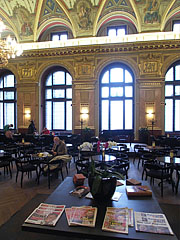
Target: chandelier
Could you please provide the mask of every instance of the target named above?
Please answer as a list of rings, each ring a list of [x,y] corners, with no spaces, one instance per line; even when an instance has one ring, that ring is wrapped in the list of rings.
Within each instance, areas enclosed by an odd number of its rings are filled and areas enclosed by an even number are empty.
[[[5,40],[0,39],[0,68],[1,68],[5,67],[8,63],[8,59],[13,58],[14,58],[21,55],[23,51],[22,50],[16,42],[16,40],[11,38],[9,35]],[[0,37],[1,39],[1,34],[5,28],[5,26],[1,18],[0,20]]]

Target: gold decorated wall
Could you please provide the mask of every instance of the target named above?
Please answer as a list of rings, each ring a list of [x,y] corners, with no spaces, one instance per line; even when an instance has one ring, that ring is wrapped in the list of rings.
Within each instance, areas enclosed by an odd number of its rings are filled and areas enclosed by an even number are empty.
[[[43,74],[49,67],[57,65],[64,67],[69,71],[73,79],[73,132],[77,132],[81,129],[80,119],[83,107],[88,109],[89,117],[83,125],[95,130],[97,135],[99,131],[99,80],[100,74],[104,67],[113,62],[121,62],[129,66],[132,70],[134,74],[135,85],[134,124],[136,138],[138,135],[138,128],[143,127],[150,126],[150,122],[147,118],[147,110],[152,109],[154,116],[155,123],[154,130],[159,132],[164,133],[164,80],[165,74],[168,68],[172,63],[180,58],[180,40],[174,40],[172,41],[139,42],[135,43],[108,44],[89,46],[82,46],[43,50],[25,51],[22,56],[10,61],[7,68],[15,74],[17,82],[17,122],[18,128],[26,128],[28,123],[24,116],[27,109],[30,111],[31,119],[34,119],[37,128],[41,131],[43,124],[41,93],[42,85],[41,83]]]

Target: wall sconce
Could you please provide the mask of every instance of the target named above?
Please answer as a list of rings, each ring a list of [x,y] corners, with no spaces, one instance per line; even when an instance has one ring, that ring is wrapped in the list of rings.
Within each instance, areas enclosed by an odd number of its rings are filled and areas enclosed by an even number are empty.
[[[80,117],[81,127],[82,129],[83,124],[86,124],[89,117],[89,108],[87,107],[82,107],[81,110]]]
[[[25,113],[25,118],[28,119],[32,118],[31,117],[31,109],[29,108],[25,108],[24,113],[25,111],[24,115]]]
[[[153,109],[147,109],[147,113],[146,111],[147,117],[150,121],[151,120],[154,118],[155,112],[154,114]]]

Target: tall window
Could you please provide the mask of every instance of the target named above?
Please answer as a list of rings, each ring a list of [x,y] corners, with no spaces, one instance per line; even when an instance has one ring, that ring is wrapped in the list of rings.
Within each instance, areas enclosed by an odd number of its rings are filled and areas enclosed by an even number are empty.
[[[120,37],[125,35],[126,33],[126,26],[125,25],[123,26],[116,26],[108,27],[107,30],[107,35],[111,37],[114,37],[119,36]]]
[[[72,78],[70,74],[63,68],[59,68],[59,69],[52,71],[47,77],[45,83],[45,126],[50,130],[72,130]]]
[[[51,41],[54,41],[63,40],[63,41],[68,39],[68,32],[57,32],[55,33],[51,33]]]
[[[3,129],[4,125],[9,124],[13,124],[14,128],[16,128],[16,102],[17,104],[16,98],[16,94],[15,81],[16,83],[15,76],[11,73],[5,73],[7,74],[3,74],[0,78],[0,129]]]
[[[113,130],[117,129],[124,130],[129,130],[133,129],[133,114],[134,110],[133,106],[134,98],[134,87],[133,73],[126,65],[118,63],[110,65],[104,69],[101,75],[100,80],[100,130]]]
[[[167,132],[171,132],[180,131],[180,61],[178,62],[177,62],[171,67],[169,69],[166,74],[165,79],[165,131]]]
[[[175,20],[177,21],[173,21],[173,32],[178,33],[180,33],[180,20]]]

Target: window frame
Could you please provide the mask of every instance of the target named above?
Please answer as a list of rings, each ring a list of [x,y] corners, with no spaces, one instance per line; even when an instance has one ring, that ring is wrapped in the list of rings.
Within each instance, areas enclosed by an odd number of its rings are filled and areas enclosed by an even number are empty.
[[[52,103],[51,108],[51,131],[72,131],[72,128],[71,130],[67,130],[67,108],[66,103],[70,101],[72,106],[72,98],[67,98],[66,95],[66,90],[68,89],[72,89],[72,85],[67,85],[67,74],[70,74],[71,77],[71,75],[65,68],[61,67],[53,67],[46,75],[44,79],[43,86],[44,91],[43,89],[44,108],[43,121],[45,126],[47,127],[46,113],[46,102],[50,102]],[[64,129],[55,129],[53,125],[53,103],[56,102],[63,102],[64,104]],[[64,71],[65,73],[65,84],[53,85],[53,74],[59,71]],[[53,95],[53,90],[63,89],[65,93],[63,98],[54,98]],[[46,99],[46,91],[47,89],[51,89],[52,97],[51,99]],[[52,85],[50,86],[46,86],[46,82],[49,77],[50,75],[52,80]]]
[[[109,31],[109,30],[114,29],[116,30],[116,37],[118,37],[117,33],[118,29],[124,29],[125,31],[125,35],[127,35],[127,25],[121,25],[119,26],[108,26],[107,29],[107,36],[110,36],[108,35]]]
[[[111,130],[111,101],[123,100],[123,129],[118,129],[121,130],[125,131],[128,130],[134,130],[134,92],[135,94],[134,87],[134,75],[131,69],[126,65],[122,63],[118,63],[116,62],[109,65],[104,68],[100,75],[99,82],[99,129],[100,131],[107,130]],[[123,96],[119,97],[116,97],[110,96],[110,88],[112,87],[115,86],[119,87],[123,86],[124,91],[125,90],[125,86],[132,86],[132,97],[126,97],[125,95],[125,91],[123,92]],[[128,99],[132,100],[132,129],[125,129],[125,100],[130,100]],[[109,101],[108,118],[109,118],[108,129],[102,129],[102,118],[101,114],[102,108],[102,100],[107,100]],[[110,69],[115,68],[119,67],[117,68],[123,68],[123,82],[113,82],[115,83],[110,82]],[[109,86],[109,97],[103,98],[102,97],[102,90],[101,92],[102,86],[105,87],[105,86]],[[131,74],[132,78],[132,83],[125,83],[125,70],[126,70]],[[109,83],[101,83],[102,78],[105,73],[105,72],[109,71],[108,76],[109,74]]]
[[[50,36],[50,40],[52,41],[54,40],[52,40],[53,36],[54,35],[58,35],[59,36],[59,40],[62,40],[60,39],[61,35],[62,35],[66,34],[67,36],[67,40],[68,38],[68,31],[61,31],[59,32],[52,32]]]
[[[0,90],[0,91],[4,92],[2,94],[3,99],[1,100],[0,98],[0,103],[4,104],[3,105],[3,114],[2,118],[3,126],[4,128],[4,125],[9,124],[7,123],[5,123],[5,105],[6,103],[10,103],[14,104],[14,122],[9,123],[10,124],[12,123],[13,125],[13,129],[16,129],[17,123],[17,94],[16,83],[16,79],[15,75],[11,72],[9,71],[7,71],[3,73],[0,77],[0,79],[3,79],[3,86]],[[14,87],[5,87],[4,80],[5,82],[5,77],[9,75],[13,75],[14,79]],[[12,99],[5,99],[5,92],[13,92],[14,94],[14,98]]]

